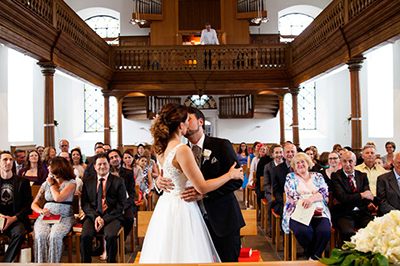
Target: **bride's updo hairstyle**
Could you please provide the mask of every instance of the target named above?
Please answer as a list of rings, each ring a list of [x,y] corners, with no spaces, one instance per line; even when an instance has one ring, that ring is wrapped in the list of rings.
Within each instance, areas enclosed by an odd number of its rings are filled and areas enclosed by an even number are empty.
[[[179,126],[181,122],[185,122],[188,116],[187,106],[170,103],[163,106],[159,112],[155,120],[150,129],[152,135],[154,139],[153,150],[158,154],[162,154],[165,150],[167,146],[171,134],[175,132]]]

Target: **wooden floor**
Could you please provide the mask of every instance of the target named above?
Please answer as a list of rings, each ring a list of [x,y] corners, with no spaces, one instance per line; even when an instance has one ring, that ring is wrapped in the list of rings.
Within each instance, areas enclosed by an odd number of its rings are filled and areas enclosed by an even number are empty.
[[[306,261],[304,256],[302,258],[302,249],[298,245],[298,261],[293,262],[283,262],[283,251],[277,253],[271,242],[271,238],[265,234],[263,230],[258,226],[258,231],[257,236],[247,236],[243,239],[242,246],[245,247],[250,247],[254,250],[259,250],[264,263],[252,263],[252,265],[292,265],[296,264],[297,266],[308,265],[323,265],[316,262]],[[126,242],[126,263],[133,263],[137,254],[138,248],[136,246],[136,251],[132,253],[131,241],[129,236]],[[242,201],[242,191],[237,191],[236,196],[239,202],[242,209],[245,209],[244,203]],[[103,264],[107,262],[100,260],[99,256],[92,256],[93,264]],[[61,262],[63,264],[68,262],[67,253],[65,249]],[[75,249],[73,259],[75,262]],[[225,266],[231,263],[224,263]],[[276,263],[281,261],[283,263]]]

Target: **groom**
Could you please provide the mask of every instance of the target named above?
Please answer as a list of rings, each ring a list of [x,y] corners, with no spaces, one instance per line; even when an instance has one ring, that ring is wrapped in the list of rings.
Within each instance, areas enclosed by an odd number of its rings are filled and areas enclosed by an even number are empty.
[[[199,194],[192,186],[188,188],[182,193],[182,197],[186,202],[199,201],[199,205],[216,249],[222,262],[237,262],[239,255],[241,246],[240,237],[240,228],[245,225],[240,208],[234,193],[242,184],[242,180],[231,180],[216,190],[203,195]],[[189,129],[185,137],[189,139],[189,144],[199,165],[205,180],[216,178],[228,172],[235,161],[238,167],[239,162],[231,144],[228,140],[205,136],[203,131],[205,119],[204,114],[196,108],[189,107]],[[174,188],[171,180],[163,177],[159,177],[156,182],[157,187],[167,192]]]

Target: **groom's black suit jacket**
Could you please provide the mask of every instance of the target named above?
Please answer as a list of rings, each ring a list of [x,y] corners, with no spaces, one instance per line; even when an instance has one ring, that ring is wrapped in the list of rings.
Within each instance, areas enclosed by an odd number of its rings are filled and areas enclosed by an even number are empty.
[[[219,188],[207,194],[203,201],[205,206],[210,224],[217,236],[221,237],[226,236],[238,230],[245,225],[239,205],[233,192],[242,186],[242,180],[230,180]],[[209,158],[201,157],[201,171],[205,179],[206,180],[216,178],[228,172],[235,161],[238,169],[240,166],[239,162],[231,144],[229,140],[205,136],[202,155],[206,149],[211,151]]]

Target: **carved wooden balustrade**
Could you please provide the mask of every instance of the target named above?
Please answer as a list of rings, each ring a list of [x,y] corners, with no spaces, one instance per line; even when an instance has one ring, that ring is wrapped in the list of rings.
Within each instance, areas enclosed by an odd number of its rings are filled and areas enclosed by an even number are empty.
[[[331,33],[343,26],[349,21],[365,10],[375,2],[380,0],[336,0],[331,2],[315,19],[292,43],[292,62],[294,62],[324,42]]]
[[[62,0],[12,0],[23,5],[55,27],[73,39],[75,43],[105,64],[109,66],[109,45],[98,35]]]
[[[117,71],[172,71],[193,70],[191,71],[202,70],[236,70],[277,69],[282,69],[286,68],[286,45],[261,45],[257,46],[241,45],[222,45],[220,46],[160,46],[138,47],[113,47],[112,50],[113,55],[112,62],[113,69]]]
[[[254,113],[253,100],[253,95],[245,95],[241,96],[219,97],[219,118],[252,118]]]

